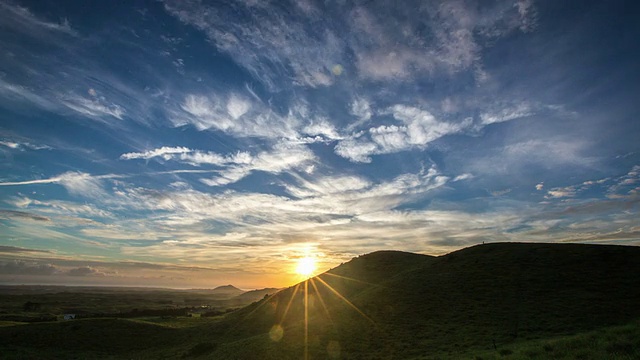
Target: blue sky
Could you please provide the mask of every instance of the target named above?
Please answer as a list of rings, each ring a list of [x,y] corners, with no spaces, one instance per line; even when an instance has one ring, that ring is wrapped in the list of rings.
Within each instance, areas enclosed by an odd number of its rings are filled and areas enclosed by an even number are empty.
[[[230,283],[246,288],[290,285],[296,258],[315,256],[322,271],[360,254],[384,248],[438,255],[477,243],[499,241],[570,242],[640,245],[639,195],[640,185],[640,122],[638,118],[640,32],[635,5],[622,1],[452,1],[214,1],[136,1],[130,2],[0,1],[0,283],[86,284],[209,287]]]

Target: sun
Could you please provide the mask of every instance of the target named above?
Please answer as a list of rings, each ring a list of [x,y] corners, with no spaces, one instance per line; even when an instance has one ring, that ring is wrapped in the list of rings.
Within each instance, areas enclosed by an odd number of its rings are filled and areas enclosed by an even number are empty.
[[[307,277],[313,274],[313,273],[316,269],[315,259],[314,259],[310,257],[299,258],[296,268],[296,273],[303,276]]]

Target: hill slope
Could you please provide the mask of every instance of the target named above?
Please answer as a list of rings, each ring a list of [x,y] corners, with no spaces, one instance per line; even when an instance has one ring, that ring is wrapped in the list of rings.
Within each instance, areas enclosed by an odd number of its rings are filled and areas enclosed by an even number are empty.
[[[411,359],[454,358],[503,350],[507,347],[586,332],[614,325],[631,323],[640,316],[640,247],[590,245],[498,243],[476,246],[438,257],[391,251],[383,251],[361,256],[314,278],[278,292],[256,303],[221,318],[202,322],[189,328],[167,330],[162,328],[144,327],[154,344],[153,353],[140,346],[132,348],[132,357],[165,355],[201,358],[250,359],[300,359],[307,352],[310,359],[349,358]],[[104,322],[100,331],[101,337],[115,343],[97,347],[88,342],[78,350],[91,358],[99,354],[117,357],[125,353],[130,336],[120,322]],[[27,325],[20,329],[0,328],[0,339],[7,339],[12,350],[29,349],[29,338],[37,329]],[[38,332],[73,337],[73,325],[64,324],[39,324]],[[633,352],[633,345],[623,345],[621,349]],[[88,322],[81,324],[88,333],[92,325]],[[38,340],[43,350],[49,342]]]
[[[640,247],[564,244],[536,244],[502,243],[476,246],[438,257],[433,257],[397,252],[380,252],[362,256],[308,281],[308,350],[313,358],[328,357],[330,349],[338,348],[343,357],[351,358],[376,356],[383,358],[402,358],[454,353],[466,349],[492,349],[512,342],[574,333],[632,321],[640,316]],[[243,349],[262,349],[282,357],[304,352],[304,283],[282,291],[265,301],[234,314],[239,324],[229,335],[239,341],[238,346],[230,344],[227,355],[242,354],[238,358],[252,357],[250,353],[243,353]],[[265,341],[274,324],[282,326],[282,337],[276,341]],[[260,329],[264,337],[249,344],[241,340],[249,334],[259,335]]]

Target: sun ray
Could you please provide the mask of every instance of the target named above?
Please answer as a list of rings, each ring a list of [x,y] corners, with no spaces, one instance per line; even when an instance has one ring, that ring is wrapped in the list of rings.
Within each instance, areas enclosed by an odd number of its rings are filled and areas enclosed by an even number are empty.
[[[283,314],[281,319],[280,324],[284,323],[285,320],[288,312],[295,296],[300,286],[300,283],[298,283],[295,287]]]
[[[356,311],[362,316],[369,321],[374,325],[377,327],[377,326],[376,322],[365,314],[356,306],[352,303],[336,290],[319,277],[316,277],[319,281],[327,287],[332,293],[342,300]]]
[[[309,280],[304,281],[304,360],[308,360],[308,284]]]
[[[339,278],[356,282],[368,285],[377,286],[381,287],[383,286],[378,284],[367,282],[353,278],[330,273],[328,272],[326,272],[321,275],[326,275],[335,277]]]
[[[335,325],[330,314],[327,306],[322,296],[319,291],[318,287],[315,283],[315,278],[311,278],[311,283],[314,289],[315,289],[316,295],[322,306],[324,310],[327,317],[332,325]]]

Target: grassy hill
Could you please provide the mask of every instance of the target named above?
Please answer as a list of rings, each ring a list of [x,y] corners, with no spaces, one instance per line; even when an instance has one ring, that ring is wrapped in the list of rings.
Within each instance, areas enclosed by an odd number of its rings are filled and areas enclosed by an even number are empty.
[[[383,251],[361,256],[325,273],[220,318],[194,319],[192,325],[179,328],[124,320],[96,320],[84,323],[76,322],[0,327],[0,353],[40,351],[66,339],[83,342],[76,353],[87,357],[170,358],[174,357],[242,359],[301,359],[306,353],[310,359],[365,359],[514,358],[608,358],[631,359],[640,357],[640,341],[636,335],[640,332],[640,248],[596,245],[496,243],[476,246],[438,257],[391,251]],[[95,332],[103,342],[91,342],[71,326],[83,326],[82,334]],[[132,345],[131,334],[143,334],[143,340]]]
[[[398,252],[379,252],[359,257],[310,281],[308,285],[308,335],[309,353],[320,359],[331,345],[349,358],[370,358],[373,354],[380,358],[436,357],[456,354],[468,349],[493,350],[518,342],[573,334],[601,327],[627,323],[640,317],[640,248],[602,245],[501,243],[476,246],[438,257],[423,256]],[[234,314],[238,319],[237,338],[259,329],[266,334],[274,324],[281,324],[284,336],[275,344],[255,345],[283,355],[304,351],[304,285],[280,292],[268,300]],[[350,303],[346,302],[335,293],[343,295]]]

